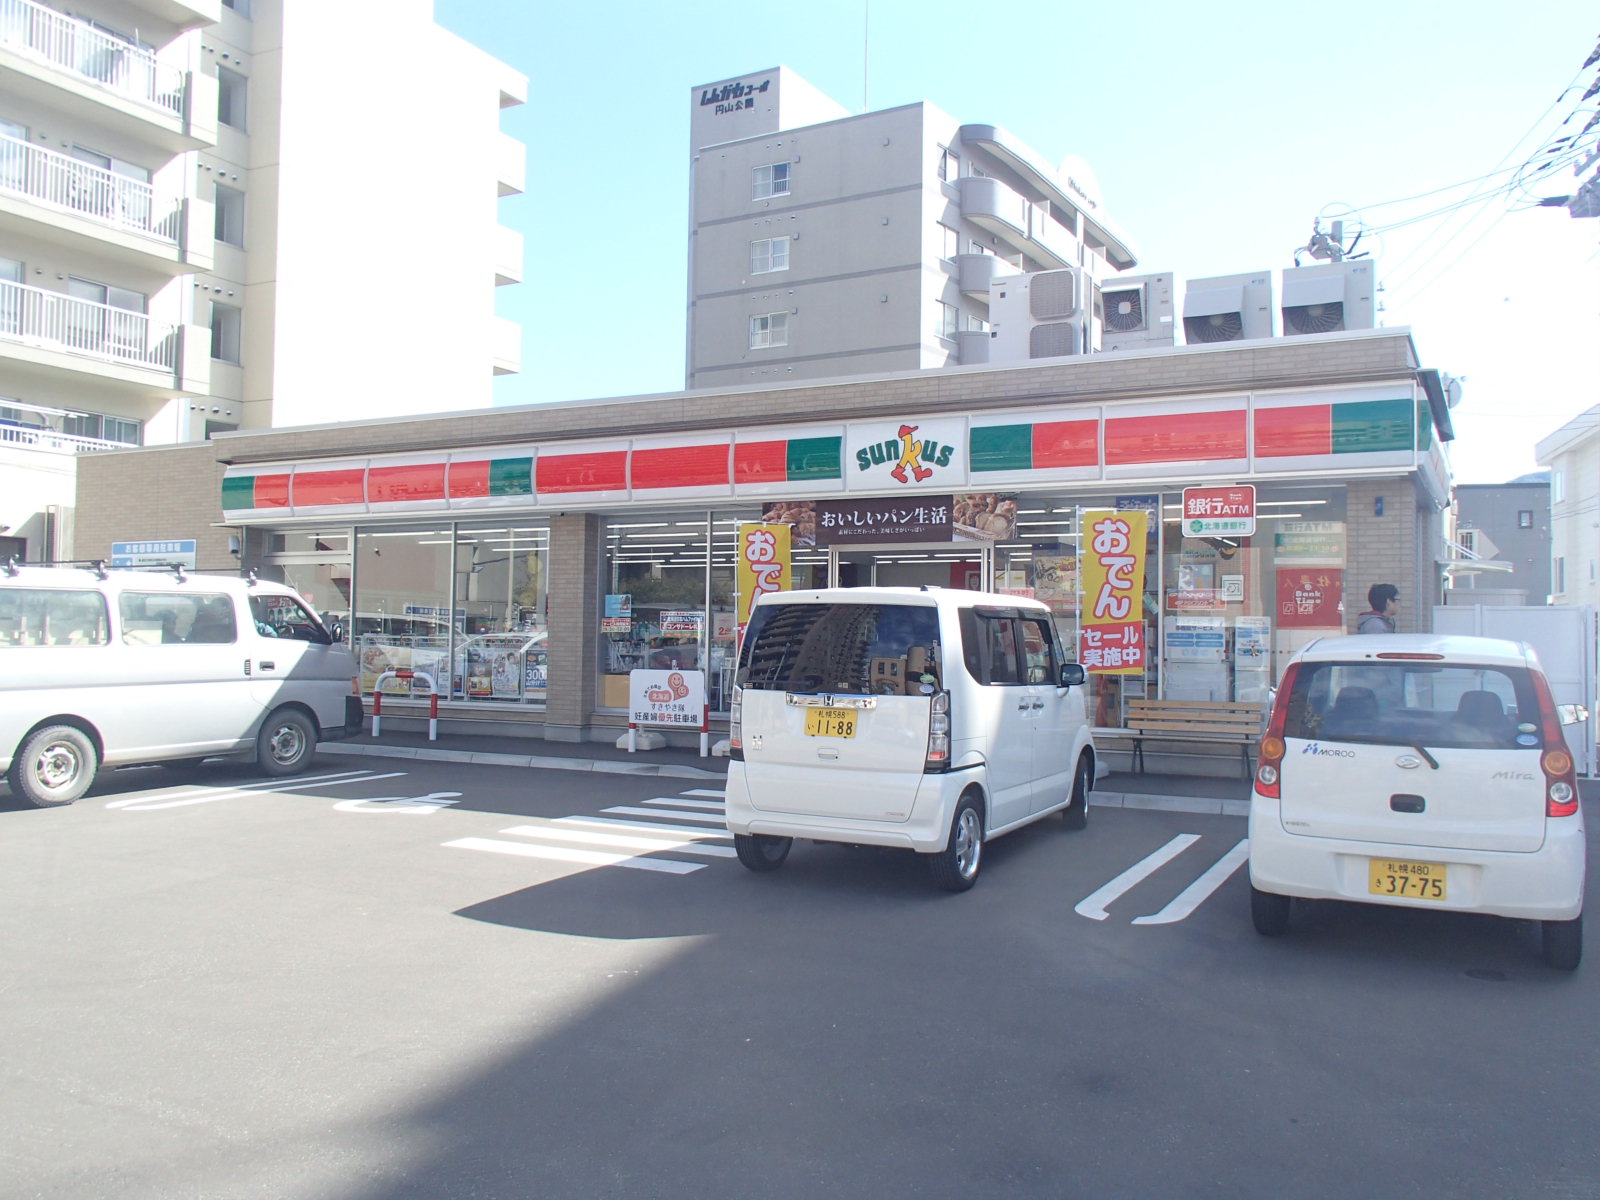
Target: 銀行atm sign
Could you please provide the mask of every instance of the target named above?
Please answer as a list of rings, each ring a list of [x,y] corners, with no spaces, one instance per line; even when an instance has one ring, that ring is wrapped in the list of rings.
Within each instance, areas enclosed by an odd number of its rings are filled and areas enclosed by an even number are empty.
[[[1225,487],[1184,489],[1181,530],[1188,537],[1247,536],[1254,534],[1256,526],[1256,489],[1252,484]]]

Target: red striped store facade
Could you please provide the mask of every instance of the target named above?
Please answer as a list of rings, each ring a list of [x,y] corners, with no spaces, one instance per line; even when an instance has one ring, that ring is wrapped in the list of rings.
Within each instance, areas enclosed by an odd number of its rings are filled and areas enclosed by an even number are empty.
[[[1380,330],[999,368],[959,369],[750,391],[688,393],[218,437],[212,444],[221,474],[221,526],[242,533],[250,562],[295,583],[347,631],[371,670],[409,665],[439,675],[444,717],[567,740],[616,737],[628,668],[671,666],[705,670],[713,710],[725,709],[732,677],[732,552],[738,523],[792,515],[810,501],[881,513],[923,510],[976,494],[1014,501],[1015,525],[998,536],[872,534],[796,549],[795,586],[841,583],[981,584],[1040,596],[1056,607],[1065,645],[1075,645],[1074,557],[1081,510],[1141,506],[1153,515],[1145,591],[1152,660],[1143,676],[1097,681],[1098,722],[1116,724],[1126,695],[1251,699],[1298,644],[1352,626],[1370,582],[1397,582],[1412,616],[1423,620],[1437,593],[1448,470],[1441,443],[1452,435],[1435,373],[1420,369],[1407,330]],[[1259,518],[1254,536],[1232,539],[1184,537],[1177,517],[1184,487],[1254,484]],[[895,478],[895,443],[907,429],[921,452],[913,474]]]

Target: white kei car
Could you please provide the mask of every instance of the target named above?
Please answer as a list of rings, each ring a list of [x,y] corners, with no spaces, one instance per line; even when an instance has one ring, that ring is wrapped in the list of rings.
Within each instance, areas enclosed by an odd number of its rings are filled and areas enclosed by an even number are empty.
[[[1261,748],[1249,819],[1249,867],[1255,929],[1269,937],[1287,930],[1293,898],[1328,899],[1487,914],[1541,922],[1543,955],[1554,968],[1575,969],[1581,958],[1586,841],[1574,768],[1550,689],[1533,651],[1523,643],[1463,636],[1371,635],[1321,639],[1303,648],[1285,669]]]

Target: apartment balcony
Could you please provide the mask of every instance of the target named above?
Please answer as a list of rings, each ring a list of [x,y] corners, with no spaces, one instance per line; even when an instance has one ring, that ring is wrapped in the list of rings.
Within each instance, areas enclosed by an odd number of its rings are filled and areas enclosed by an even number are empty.
[[[92,419],[97,427],[101,418],[87,414],[26,404],[12,399],[0,397],[0,451],[12,450],[71,456],[82,452],[129,448],[129,443],[114,441],[67,432],[55,426]]]
[[[496,286],[523,282],[524,238],[520,232],[504,226],[497,226],[494,237],[495,277]]]
[[[0,0],[0,74],[6,75],[8,87],[44,105],[102,125],[174,153],[217,144],[217,81],[202,74],[163,61],[151,52],[31,0]]]
[[[997,255],[978,253],[964,253],[955,256],[959,289],[964,295],[987,300],[996,279],[1018,276],[1023,270]]]
[[[223,0],[123,0],[124,4],[145,12],[182,29],[186,29],[215,24],[222,20]]]
[[[135,312],[28,285],[0,280],[0,373],[11,379],[50,379],[59,384],[63,372],[76,376],[88,375],[106,383],[125,384],[141,395],[178,395],[205,389],[209,376],[209,340],[203,330],[172,325]]]
[[[16,232],[20,239],[74,248],[85,238],[95,242],[99,253],[129,265],[177,274],[209,270],[213,267],[213,207],[209,202],[163,197],[149,184],[25,141],[0,136],[0,231]]]
[[[493,361],[493,372],[495,376],[518,374],[521,370],[521,325],[512,319],[495,317],[491,341]]]
[[[1005,240],[1007,244],[1033,258],[1049,269],[1077,264],[1074,236],[1051,219],[1045,209],[1034,204],[999,180],[989,176],[966,176],[959,180],[961,211],[963,217]]]
[[[525,187],[526,165],[526,148],[524,144],[507,134],[502,132],[496,135],[496,147],[494,157],[495,176],[497,183],[498,195],[502,197],[522,193]]]

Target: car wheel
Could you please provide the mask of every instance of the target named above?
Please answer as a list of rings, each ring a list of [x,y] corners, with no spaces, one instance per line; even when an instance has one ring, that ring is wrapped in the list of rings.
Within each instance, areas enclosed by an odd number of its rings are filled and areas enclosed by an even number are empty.
[[[946,848],[930,856],[929,864],[934,884],[945,891],[962,892],[971,888],[977,879],[981,865],[984,831],[981,811],[977,802],[970,796],[964,796],[959,802],[954,815]]]
[[[1252,885],[1250,894],[1252,919],[1255,929],[1260,935],[1272,937],[1281,935],[1287,931],[1289,925],[1291,901],[1290,897],[1260,891]]]
[[[792,847],[793,841],[791,837],[768,835],[736,835],[734,837],[736,854],[741,864],[751,871],[760,872],[770,872],[779,868],[785,861]]]
[[[83,795],[93,783],[99,767],[98,755],[92,740],[75,726],[57,725],[37,730],[25,740],[7,775],[13,794],[37,807],[52,807],[70,804]]]
[[[1557,969],[1570,971],[1576,969],[1580,962],[1582,954],[1582,914],[1570,921],[1545,921],[1541,923],[1543,957],[1548,965]]]
[[[309,765],[315,748],[315,730],[309,719],[302,713],[293,709],[280,709],[270,715],[259,733],[257,743],[257,759],[259,768],[269,776],[286,776],[300,772]]]
[[[1093,785],[1093,765],[1088,753],[1080,756],[1075,773],[1070,804],[1062,811],[1063,825],[1066,829],[1076,831],[1086,828],[1088,821],[1088,795]]]

